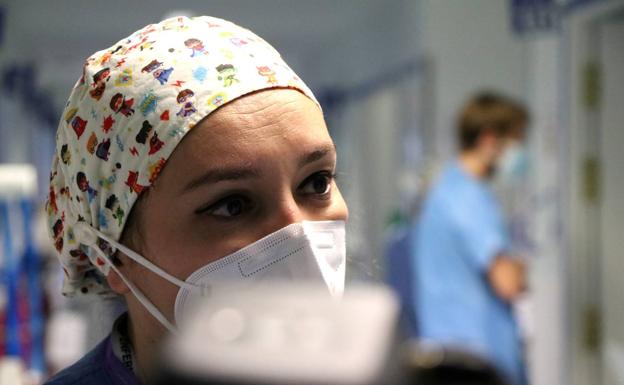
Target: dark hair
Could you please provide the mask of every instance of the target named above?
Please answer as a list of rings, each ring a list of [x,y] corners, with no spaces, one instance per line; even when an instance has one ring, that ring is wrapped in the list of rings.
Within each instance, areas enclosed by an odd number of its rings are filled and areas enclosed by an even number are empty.
[[[484,133],[494,134],[501,137],[515,135],[521,135],[525,129],[529,119],[528,111],[521,103],[496,92],[486,91],[475,95],[464,105],[459,114],[457,124],[457,131],[460,150],[464,151],[473,149],[477,144],[479,140]]]

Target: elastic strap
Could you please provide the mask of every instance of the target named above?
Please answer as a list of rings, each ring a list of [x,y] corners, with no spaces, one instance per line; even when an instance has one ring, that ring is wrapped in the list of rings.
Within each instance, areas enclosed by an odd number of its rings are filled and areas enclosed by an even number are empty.
[[[99,231],[91,227],[91,230],[95,232],[98,236],[114,246],[117,249],[121,251],[136,262],[173,284],[191,291],[198,290],[198,287],[187,283],[168,273],[142,256],[121,244],[111,239],[107,236]],[[108,257],[105,259],[110,262]],[[114,266],[111,262],[110,264]]]
[[[173,334],[177,333],[176,329],[173,325],[141,291],[124,276],[114,264],[110,262],[104,252],[96,245],[90,246],[103,258],[109,263],[111,268],[115,271],[137,299],[146,309],[146,310]],[[127,251],[121,250],[125,253]]]

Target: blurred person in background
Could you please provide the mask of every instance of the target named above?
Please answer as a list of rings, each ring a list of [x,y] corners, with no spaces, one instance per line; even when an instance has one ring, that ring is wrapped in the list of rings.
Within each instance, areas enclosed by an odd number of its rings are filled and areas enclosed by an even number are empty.
[[[525,289],[525,265],[517,256],[510,255],[509,234],[499,205],[488,183],[498,174],[516,173],[524,160],[523,151],[528,120],[528,113],[521,104],[505,96],[491,92],[482,92],[470,99],[460,111],[457,123],[457,135],[459,143],[459,153],[457,159],[445,169],[429,190],[420,215],[414,226],[414,281],[419,337],[424,341],[473,352],[489,360],[516,385],[526,385],[522,346],[517,323],[514,317],[512,303]]]
[[[188,313],[193,298],[218,295],[230,282],[249,287],[281,279],[325,285],[333,295],[343,291],[345,272],[344,226],[349,211],[335,183],[336,153],[319,105],[309,89],[269,44],[251,32],[225,20],[203,17],[175,17],[143,28],[108,48],[97,52],[86,60],[83,73],[72,91],[59,124],[47,206],[48,226],[65,273],[64,295],[118,296],[125,301],[128,311],[113,324],[111,334],[83,358],[49,380],[48,384],[138,384],[146,380],[161,338],[169,331],[175,332]],[[311,240],[323,235],[322,255]]]

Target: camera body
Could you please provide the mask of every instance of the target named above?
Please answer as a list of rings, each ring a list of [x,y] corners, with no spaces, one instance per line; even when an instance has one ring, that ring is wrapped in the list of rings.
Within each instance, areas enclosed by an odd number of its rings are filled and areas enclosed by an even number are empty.
[[[150,384],[236,385],[354,385],[395,384],[504,385],[505,383],[490,365],[468,353],[439,349],[423,348],[414,342],[405,341],[399,324],[400,310],[398,300],[391,290],[383,286],[365,285],[349,288],[341,299],[330,297],[326,288],[306,285],[277,284],[248,291],[238,290],[234,287],[198,304],[194,313],[180,327],[179,333],[168,338],[164,344]]]

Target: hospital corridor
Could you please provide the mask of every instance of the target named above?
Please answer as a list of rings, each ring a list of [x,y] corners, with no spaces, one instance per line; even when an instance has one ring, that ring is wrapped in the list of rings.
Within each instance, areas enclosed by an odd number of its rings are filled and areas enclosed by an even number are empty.
[[[167,385],[171,384],[360,385],[624,385],[624,0],[152,0],[147,2],[0,0],[0,385]]]

